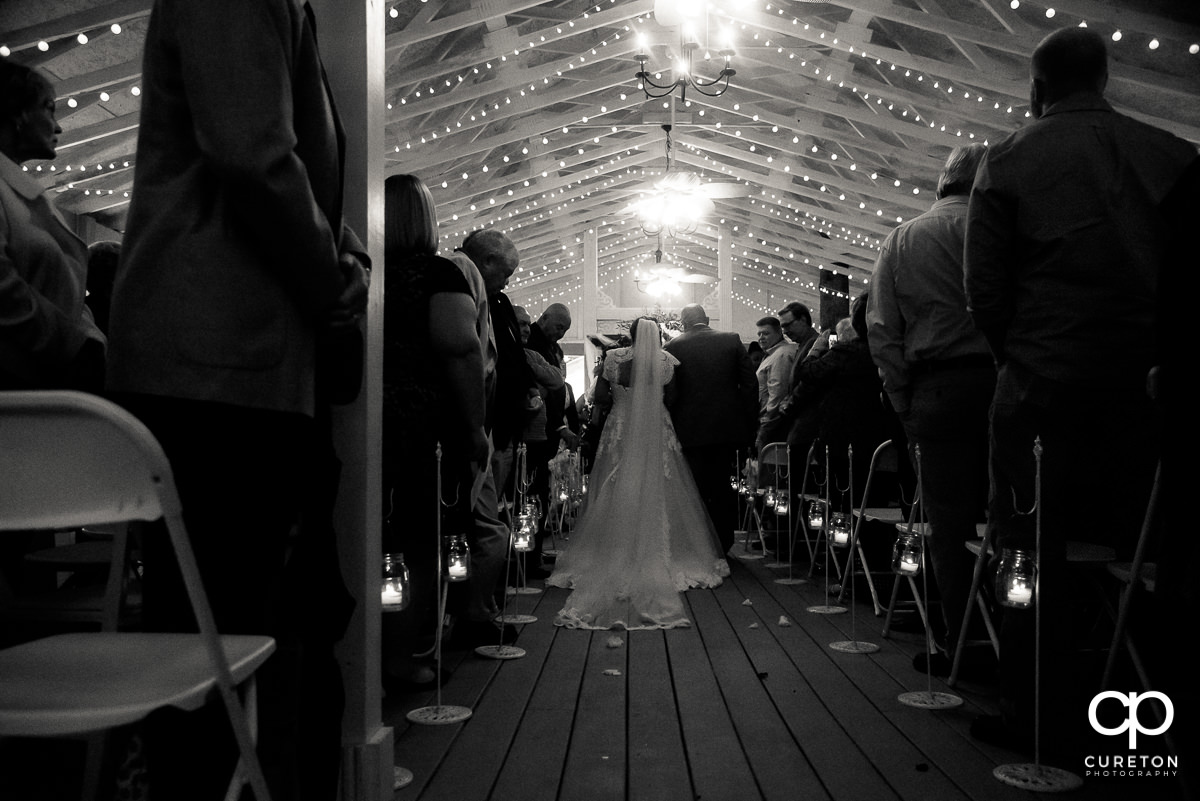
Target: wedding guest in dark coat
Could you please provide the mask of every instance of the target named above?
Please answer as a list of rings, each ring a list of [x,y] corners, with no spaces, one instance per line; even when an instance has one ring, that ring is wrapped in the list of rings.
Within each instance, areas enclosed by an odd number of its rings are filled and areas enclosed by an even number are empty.
[[[21,169],[22,162],[55,158],[60,130],[55,118],[55,89],[44,74],[6,59],[0,59],[0,390],[69,388],[99,391],[103,384],[105,340],[84,300],[87,277],[87,246],[64,222],[38,181]]]
[[[259,674],[260,756],[275,800],[336,794],[340,756],[341,679],[328,637],[309,638],[310,628],[295,621],[306,609],[284,600],[297,523],[312,536],[313,475],[325,472],[332,445],[327,405],[358,387],[319,387],[341,360],[318,363],[321,343],[355,341],[366,306],[366,251],[342,218],[344,136],[318,53],[311,9],[297,0],[155,0],[146,31],[136,177],[111,309],[108,387],[156,434],[172,464],[195,554],[221,632],[274,635],[278,649]],[[145,738],[157,797],[176,799],[220,797],[224,778],[218,770],[195,771],[194,756],[220,746],[228,728],[210,706],[189,720]],[[165,537],[145,537],[144,613],[148,629],[184,630],[193,624]],[[362,350],[344,359],[361,367]],[[323,677],[320,687],[308,684],[316,670]],[[337,592],[334,582],[310,592]],[[325,485],[320,495],[330,499],[337,489]],[[329,582],[340,581],[340,571],[329,571]]]
[[[793,427],[793,433],[801,438],[792,444],[794,452],[807,452],[808,444],[815,439],[819,448],[828,447],[830,463],[836,488],[842,488],[843,511],[849,511],[849,471],[848,446],[853,448],[853,501],[855,506],[860,505],[873,451],[887,436],[885,412],[881,400],[882,384],[868,347],[865,317],[867,296],[865,292],[852,302],[851,317],[838,323],[836,344],[828,346],[829,333],[821,335],[813,346],[810,357],[798,366],[796,373],[801,389],[793,402],[798,404],[797,421],[805,423]],[[874,484],[872,495],[879,497],[894,488]],[[824,451],[817,457],[820,464],[824,464]]]
[[[714,524],[724,553],[733,545],[737,513],[728,483],[739,451],[745,457],[754,440],[758,410],[758,384],[747,351],[736,333],[715,331],[708,324],[708,316],[700,304],[689,304],[680,311],[684,332],[665,345],[664,349],[681,362],[675,371],[676,394],[670,408],[673,424],[703,501]]]
[[[0,391],[22,389],[77,389],[98,392],[103,388],[105,339],[84,301],[87,276],[87,252],[84,244],[64,222],[39,181],[20,167],[25,161],[55,158],[60,128],[55,117],[55,89],[44,74],[4,58],[0,60]],[[18,592],[34,578],[23,571],[24,552],[39,545],[36,535],[31,533],[0,538],[0,598],[9,590]]]
[[[1103,96],[1109,78],[1106,42],[1093,28],[1067,27],[1048,35],[1034,50],[1030,64],[1032,120],[990,148],[979,169],[969,203],[965,258],[965,292],[972,319],[987,339],[999,368],[991,410],[991,499],[988,520],[1001,548],[1033,548],[1040,520],[1038,604],[1042,612],[1042,735],[1064,743],[1072,734],[1091,736],[1085,722],[1091,695],[1071,669],[1066,648],[1072,634],[1065,543],[1080,540],[1113,545],[1122,559],[1132,553],[1156,468],[1155,409],[1146,392],[1147,374],[1161,356],[1155,298],[1164,277],[1194,269],[1194,204],[1198,160],[1196,145],[1115,111]],[[1001,625],[1002,720],[981,718],[971,731],[980,738],[1031,744],[1035,709],[1034,613],[1012,610]],[[1029,514],[1039,474],[1042,503],[1036,516]],[[1039,472],[1033,449],[1036,436],[1045,452]]]

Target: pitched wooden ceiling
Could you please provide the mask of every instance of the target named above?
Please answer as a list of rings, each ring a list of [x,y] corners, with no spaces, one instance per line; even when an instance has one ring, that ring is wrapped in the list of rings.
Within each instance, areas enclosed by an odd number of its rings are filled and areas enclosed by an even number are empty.
[[[1084,23],[1112,37],[1109,98],[1118,109],[1200,144],[1200,4],[1178,0],[847,0],[713,0],[700,42],[732,29],[736,73],[726,94],[712,99],[692,90],[674,107],[674,162],[707,182],[737,183],[744,196],[715,199],[715,210],[694,232],[665,238],[666,261],[715,277],[717,236],[733,237],[735,302],[756,312],[775,308],[782,297],[817,305],[818,269],[849,273],[852,287],[868,278],[878,244],[894,225],[929,208],[940,163],[953,146],[970,141],[996,141],[1026,120],[1028,55],[1042,36],[1059,27]],[[678,29],[658,25],[652,0],[397,0],[379,5],[387,16],[387,172],[420,174],[434,191],[447,246],[475,228],[495,225],[511,233],[522,250],[522,268],[509,287],[515,301],[537,308],[550,300],[580,301],[585,232],[598,231],[599,287],[606,292],[652,262],[657,240],[644,234],[626,206],[665,168],[668,99],[648,101],[637,85],[638,33],[646,37],[647,69],[667,74],[681,47]],[[41,67],[58,80],[63,133],[56,162],[33,165],[58,195],[58,207],[121,231],[135,164],[141,54],[150,0],[4,0],[0,5],[0,43],[15,59]],[[721,68],[716,55],[695,70],[709,78]]]

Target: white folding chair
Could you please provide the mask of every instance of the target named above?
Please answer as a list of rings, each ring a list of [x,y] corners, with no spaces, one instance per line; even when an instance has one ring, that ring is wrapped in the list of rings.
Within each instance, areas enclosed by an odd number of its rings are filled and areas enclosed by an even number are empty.
[[[1121,588],[1117,610],[1114,614],[1114,632],[1107,656],[1100,689],[1109,690],[1117,659],[1123,645],[1127,650],[1131,661],[1144,689],[1150,690],[1150,680],[1143,662],[1128,631],[1130,608],[1136,594],[1142,589],[1148,592],[1154,592],[1157,584],[1157,564],[1146,560],[1149,540],[1155,526],[1160,498],[1161,462],[1156,471],[1153,485],[1132,562],[1110,562],[1107,566],[1109,573],[1120,582]]]
[[[819,530],[815,537],[810,534],[807,518],[807,504],[812,501],[821,501],[820,494],[808,493],[808,484],[813,468],[816,464],[816,446],[814,442],[809,448],[805,457],[805,464],[798,492],[792,500],[795,521],[791,534],[791,542],[794,546],[797,531],[803,535],[811,566],[815,561],[815,539],[821,535]]]
[[[259,801],[268,801],[269,795],[255,749],[255,672],[275,649],[274,639],[266,636],[218,636],[181,515],[181,507],[168,461],[149,430],[125,410],[101,398],[77,392],[41,392],[0,392],[0,535],[12,531],[75,528],[88,525],[164,519],[200,634],[158,634],[104,631],[54,635],[0,651],[0,736],[48,737],[90,734],[141,720],[154,710],[168,706],[190,711],[204,705],[216,690],[223,702],[241,755],[226,797],[234,799],[248,783]],[[237,698],[240,687],[246,706]]]
[[[864,522],[875,521],[891,525],[903,524],[905,520],[904,510],[900,507],[868,507],[867,503],[874,481],[880,473],[898,473],[898,458],[897,449],[890,439],[878,445],[873,453],[860,507],[851,510],[854,518],[853,531],[843,574],[852,577],[843,583],[837,602],[842,602],[848,587],[853,579],[852,563],[857,552],[870,594],[876,616],[883,614],[884,608],[880,601],[861,539]]]

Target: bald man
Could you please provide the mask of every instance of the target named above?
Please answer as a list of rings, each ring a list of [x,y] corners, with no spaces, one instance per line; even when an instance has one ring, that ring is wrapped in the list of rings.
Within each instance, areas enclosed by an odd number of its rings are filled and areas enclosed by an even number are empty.
[[[579,420],[570,386],[564,382],[560,388],[549,392],[546,398],[546,440],[527,443],[529,468],[536,468],[531,490],[540,500],[543,517],[536,536],[534,550],[526,557],[528,578],[545,578],[550,574],[541,564],[545,522],[549,514],[549,472],[547,464],[557,452],[561,441],[572,451],[578,446]],[[549,364],[557,366],[565,376],[565,357],[559,343],[573,323],[569,308],[562,303],[552,303],[544,309],[536,322],[531,325],[526,347],[544,358]]]
[[[746,349],[736,333],[715,331],[710,327],[708,315],[700,304],[688,304],[679,313],[685,332],[665,345],[665,349],[681,361],[675,372],[676,394],[670,409],[674,426],[697,486],[720,539],[723,554],[733,545],[736,525],[736,509],[729,496],[728,480],[739,449],[744,457],[754,439],[757,422],[757,380]]]

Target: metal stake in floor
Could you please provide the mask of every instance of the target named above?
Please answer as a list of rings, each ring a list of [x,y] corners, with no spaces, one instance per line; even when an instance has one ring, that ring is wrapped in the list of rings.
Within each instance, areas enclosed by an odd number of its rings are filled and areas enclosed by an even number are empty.
[[[539,519],[535,511],[532,515],[524,502],[525,493],[530,483],[526,479],[526,445],[522,443],[518,446],[514,467],[513,513],[509,516],[509,535],[505,563],[505,585],[507,589],[509,573],[515,560],[520,568],[520,560],[513,559],[514,552],[527,552],[531,550]],[[494,645],[483,645],[475,648],[475,653],[481,657],[502,660],[521,658],[527,654],[524,649],[503,643],[503,625],[512,618],[507,612],[509,592],[505,591],[503,607],[497,620],[500,624],[499,642]]]
[[[1034,508],[1035,514],[1035,568],[1032,595],[1035,617],[1034,666],[1034,762],[999,765],[992,773],[997,779],[1006,784],[1035,792],[1063,792],[1076,789],[1082,785],[1082,779],[1074,773],[1040,763],[1041,706],[1041,605],[1039,601],[1041,578],[1041,568],[1042,506],[1041,502],[1042,460],[1042,445],[1039,437],[1035,439],[1033,451],[1036,463]]]
[[[439,591],[438,596],[438,614],[434,645],[436,686],[436,705],[413,709],[405,715],[410,722],[428,725],[442,725],[460,722],[470,718],[473,713],[470,708],[442,704],[442,627],[450,581],[465,581],[469,575],[469,551],[462,554],[463,561],[443,567],[442,518],[442,487],[441,472],[442,448],[439,440],[436,447],[436,491],[434,501],[436,508],[435,534],[437,539],[436,566]]]
[[[901,534],[893,553],[893,572],[897,574],[895,581],[899,582],[902,577],[912,577],[914,564],[922,576],[922,596],[928,600],[928,568],[922,534],[913,534],[911,520],[907,538]],[[953,708],[962,705],[963,699],[958,695],[932,690],[931,656],[936,650],[932,640],[931,627],[926,620],[925,630],[926,640],[926,690],[902,693],[897,699],[903,704],[912,707],[934,710]],[[919,507],[919,531],[928,531],[928,522],[925,518],[924,494],[920,444],[914,445],[917,468],[917,495],[922,501]],[[919,553],[914,555],[912,549],[919,549]],[[903,540],[904,548],[900,547]]]
[[[806,611],[816,614],[841,614],[848,611],[846,607],[829,603],[830,591],[829,580],[830,548],[833,541],[834,513],[832,513],[832,488],[834,483],[830,464],[828,446],[825,446],[825,462],[826,466],[825,475],[825,546],[825,603],[808,607]],[[837,568],[836,558],[833,565]]]
[[[851,618],[851,638],[847,641],[837,641],[830,644],[831,649],[844,653],[850,653],[865,654],[877,652],[880,648],[876,643],[856,640],[856,612],[854,600],[854,577],[855,549],[851,546],[847,568],[843,576],[843,581],[850,581],[850,595],[849,602]],[[854,510],[853,459],[853,448],[850,444],[847,449],[849,464],[849,509]]]

